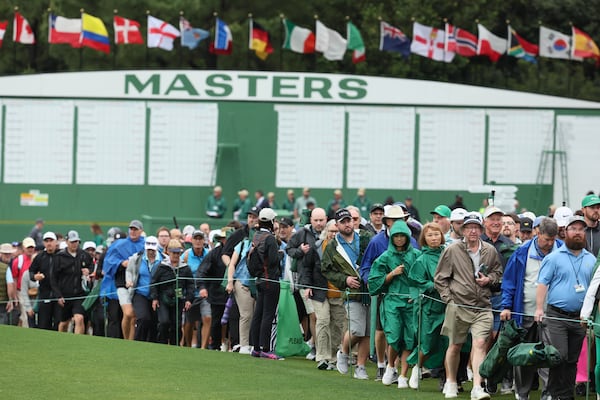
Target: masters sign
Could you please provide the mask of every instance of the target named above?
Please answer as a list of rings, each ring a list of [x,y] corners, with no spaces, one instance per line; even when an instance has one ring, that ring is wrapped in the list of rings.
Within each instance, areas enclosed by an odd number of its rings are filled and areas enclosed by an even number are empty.
[[[294,99],[307,101],[330,100],[346,101],[364,99],[367,93],[367,83],[365,79],[336,76],[328,76],[295,75],[290,74],[282,75],[271,74],[227,73],[196,74],[180,73],[172,74],[158,73],[125,74],[125,94],[131,96],[154,97],[171,97],[197,99],[201,98],[247,100],[279,100]]]

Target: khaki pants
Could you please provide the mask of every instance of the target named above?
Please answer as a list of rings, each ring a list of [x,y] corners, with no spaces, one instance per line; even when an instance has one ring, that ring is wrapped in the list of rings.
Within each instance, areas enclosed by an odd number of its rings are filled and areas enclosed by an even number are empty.
[[[315,340],[316,354],[316,362],[324,360],[333,361],[342,338],[343,333],[347,324],[346,315],[343,298],[329,298],[322,302],[311,300],[315,311],[316,319],[316,336]]]
[[[234,294],[236,302],[237,303],[240,315],[239,322],[239,344],[242,346],[249,346],[250,344],[249,338],[252,319],[254,314],[255,300],[251,295],[249,288],[243,285],[237,280],[234,282]]]

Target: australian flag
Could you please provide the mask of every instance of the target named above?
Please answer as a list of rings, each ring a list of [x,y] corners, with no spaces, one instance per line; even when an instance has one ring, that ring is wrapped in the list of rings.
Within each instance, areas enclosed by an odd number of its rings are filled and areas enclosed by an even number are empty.
[[[401,30],[383,21],[380,21],[380,43],[379,50],[384,51],[397,52],[407,59],[411,52],[410,50],[411,41]]]

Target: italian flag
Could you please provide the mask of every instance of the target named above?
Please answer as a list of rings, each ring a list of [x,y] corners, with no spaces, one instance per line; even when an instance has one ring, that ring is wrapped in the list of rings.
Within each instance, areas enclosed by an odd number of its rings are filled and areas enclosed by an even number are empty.
[[[284,18],[282,22],[285,30],[285,40],[282,47],[285,49],[291,50],[295,52],[303,54],[314,53],[315,49],[315,35],[308,29],[297,26],[288,20]]]
[[[366,55],[364,43],[360,32],[356,26],[349,21],[347,24],[347,48],[354,51],[353,52],[352,60],[354,64],[365,61]]]

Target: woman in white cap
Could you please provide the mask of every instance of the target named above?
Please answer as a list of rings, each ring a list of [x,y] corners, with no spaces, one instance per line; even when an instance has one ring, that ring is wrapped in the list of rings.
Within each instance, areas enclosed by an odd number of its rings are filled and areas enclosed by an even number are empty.
[[[259,214],[259,229],[253,239],[258,258],[262,262],[263,270],[256,282],[257,290],[257,297],[256,306],[250,330],[250,341],[254,348],[252,352],[253,356],[277,360],[281,359],[271,347],[271,336],[272,322],[275,316],[279,298],[279,280],[281,276],[281,259],[278,245],[273,232],[273,224],[277,215],[271,208],[263,208]],[[262,246],[257,243],[264,242]]]

